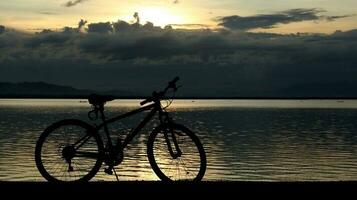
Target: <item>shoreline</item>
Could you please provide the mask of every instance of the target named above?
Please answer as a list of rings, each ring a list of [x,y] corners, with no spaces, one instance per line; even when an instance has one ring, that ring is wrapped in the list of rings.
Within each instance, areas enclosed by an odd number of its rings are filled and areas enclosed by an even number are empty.
[[[331,193],[348,192],[354,193],[357,186],[357,181],[337,181],[327,182],[323,181],[311,182],[265,182],[241,181],[237,182],[231,181],[213,181],[191,182],[176,182],[170,183],[158,181],[143,181],[95,182],[58,184],[45,182],[10,182],[0,181],[0,191],[14,196],[14,192],[20,196],[24,193],[32,193],[37,195],[40,193],[57,194],[65,197],[71,194],[82,196],[83,194],[92,196],[97,195],[102,196],[106,194],[112,194],[120,198],[123,194],[141,197],[142,195],[149,194],[157,195],[162,194],[168,194],[182,196],[186,196],[192,193],[204,196],[214,194],[230,194],[237,196],[246,195],[259,197],[263,194],[258,191],[263,191],[269,195],[284,195],[286,191],[293,192],[297,195],[302,195],[301,191],[321,192],[325,194]],[[156,199],[156,196],[151,197]]]
[[[192,100],[357,100],[357,97],[202,97],[188,96],[186,97],[176,97],[173,99]],[[81,95],[77,96],[61,96],[63,95],[57,96],[38,95],[30,96],[31,95],[25,96],[1,96],[0,94],[0,99],[86,99],[89,97]],[[149,98],[148,97],[150,96],[114,96],[115,99],[139,99],[137,100]]]

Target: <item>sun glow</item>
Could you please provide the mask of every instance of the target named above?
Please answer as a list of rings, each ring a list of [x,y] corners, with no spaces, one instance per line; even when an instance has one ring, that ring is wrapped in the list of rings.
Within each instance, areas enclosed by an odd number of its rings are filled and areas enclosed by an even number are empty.
[[[170,24],[180,24],[185,23],[185,16],[181,15],[173,10],[168,8],[156,7],[137,7],[139,8],[135,8],[135,12],[137,12],[139,16],[141,24],[145,24],[147,22],[152,22],[155,26],[159,26],[163,27]],[[133,15],[133,14],[122,17],[124,21],[135,21]]]

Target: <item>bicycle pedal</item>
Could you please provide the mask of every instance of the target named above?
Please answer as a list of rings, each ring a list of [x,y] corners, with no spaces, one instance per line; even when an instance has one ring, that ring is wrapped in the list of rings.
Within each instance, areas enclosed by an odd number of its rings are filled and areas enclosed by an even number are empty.
[[[104,169],[104,172],[107,174],[112,175],[113,174],[113,170],[108,168]]]

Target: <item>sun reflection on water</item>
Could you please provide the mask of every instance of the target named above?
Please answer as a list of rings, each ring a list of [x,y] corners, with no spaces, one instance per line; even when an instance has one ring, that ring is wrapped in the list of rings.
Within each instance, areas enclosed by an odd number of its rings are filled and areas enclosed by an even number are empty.
[[[355,133],[357,129],[357,105],[356,101],[337,102],[332,100],[324,102],[302,102],[295,104],[295,100],[285,102],[279,101],[269,102],[243,100],[235,101],[176,100],[169,110],[176,121],[185,125],[197,134],[203,144],[207,154],[207,169],[204,180],[244,180],[277,181],[357,180],[357,137]],[[44,181],[36,168],[34,158],[34,147],[39,136],[46,127],[55,121],[66,118],[77,118],[93,123],[86,118],[90,107],[85,100],[1,100],[0,102],[0,157],[0,180],[21,181]],[[158,122],[153,122],[126,148],[124,161],[117,169],[120,180],[159,180],[151,168],[146,153],[146,144],[149,134]],[[107,113],[109,117],[139,107],[140,100],[118,100],[107,104]],[[145,113],[141,115],[110,127],[114,136],[125,134],[141,120]],[[102,168],[93,180],[98,181],[115,181],[115,177],[105,174]],[[334,105],[326,109],[326,105]]]

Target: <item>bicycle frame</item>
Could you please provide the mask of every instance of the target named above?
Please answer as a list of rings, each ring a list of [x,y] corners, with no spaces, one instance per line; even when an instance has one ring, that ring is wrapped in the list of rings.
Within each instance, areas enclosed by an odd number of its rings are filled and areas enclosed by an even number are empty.
[[[134,115],[147,110],[151,110],[149,114],[145,117],[133,131],[128,134],[121,145],[123,150],[132,140],[153,117],[159,111],[159,119],[161,124],[164,123],[162,116],[168,117],[165,119],[169,119],[166,111],[165,113],[161,107],[160,101],[155,101],[154,103],[118,116],[112,118],[107,120],[105,119],[104,108],[100,110],[101,118],[103,122],[95,127],[96,133],[97,134],[101,128],[104,128],[108,143],[110,153],[113,149],[113,144],[108,128],[108,124],[113,123],[124,118]],[[165,140],[168,146],[168,149],[172,157],[175,158],[179,157],[182,153],[179,147],[175,136],[171,134],[172,140],[172,144],[173,142],[176,152],[176,154],[173,150],[169,136],[165,133]],[[86,135],[75,143],[74,145],[77,150],[92,136]],[[83,152],[78,151],[76,156],[96,157],[96,154],[89,153]],[[80,144],[77,146],[75,145]]]
[[[107,120],[105,117],[104,110],[100,110],[100,113],[103,123],[102,123],[95,127],[97,132],[102,128],[103,128],[107,138],[109,147],[110,149],[113,145],[113,143],[109,132],[108,125],[109,124],[113,123],[120,120],[131,116],[145,111],[147,110],[151,110],[149,114],[138,124],[134,130],[127,135],[122,144],[122,148],[124,149],[132,140],[145,126],[155,115],[158,111],[161,124],[163,122],[162,117],[165,113],[161,107],[161,105],[159,101],[134,110],[124,114],[111,118]]]
[[[36,166],[43,177],[49,181],[60,182],[71,181],[87,181],[94,177],[103,164],[105,164],[104,172],[108,174],[114,174],[119,181],[115,168],[123,162],[124,156],[124,151],[133,140],[155,116],[155,124],[154,129],[148,134],[147,147],[147,154],[149,162],[153,170],[160,179],[168,181],[176,180],[176,177],[167,174],[172,171],[162,171],[162,169],[172,168],[177,170],[172,173],[180,173],[180,167],[184,177],[182,180],[201,180],[206,170],[206,158],[204,149],[196,135],[183,125],[175,123],[169,115],[166,108],[170,106],[174,98],[174,94],[177,89],[176,82],[180,79],[176,76],[163,91],[158,92],[154,91],[151,96],[140,102],[141,107],[115,116],[106,118],[104,111],[104,103],[114,100],[116,97],[103,95],[91,94],[88,98],[88,103],[94,108],[87,113],[90,120],[98,120],[93,124],[89,124],[85,121],[78,119],[65,119],[54,123],[43,132],[36,144],[35,156]],[[122,134],[117,139],[117,133],[112,140],[109,124],[132,116],[144,112],[145,116],[129,131]],[[56,152],[57,159],[52,159],[52,154],[44,154],[49,156],[42,156],[44,151],[49,148],[42,148],[49,134],[52,134],[58,142],[54,146],[52,140],[46,143]],[[191,153],[200,158],[200,162],[195,160],[194,166],[187,168],[185,164],[185,157],[180,156],[190,157]],[[162,159],[156,156],[162,155],[169,159],[170,162],[162,166],[157,161]],[[60,128],[72,126],[77,129],[68,129],[77,136],[69,135]],[[94,159],[94,162],[90,162],[84,161],[85,166],[80,169],[81,164],[76,165],[83,160],[74,158]],[[172,97],[167,98],[166,94],[171,88],[174,92]],[[57,138],[58,134],[52,132],[59,129],[63,137]],[[188,147],[187,150],[193,150],[182,153],[180,147]],[[187,143],[192,147],[180,144],[186,144],[186,140],[180,138],[185,138],[191,141]],[[167,100],[167,105],[162,105],[161,100]],[[155,150],[163,151],[165,154],[157,154]],[[52,167],[43,163],[55,163]],[[93,168],[88,168],[89,164],[93,164]],[[190,158],[187,163],[192,163]],[[156,121],[160,122],[156,127]],[[194,169],[197,173],[191,173]],[[167,152],[172,156],[168,157]],[[79,137],[74,142],[73,139]],[[100,133],[103,129],[104,134]],[[155,115],[158,114],[158,120]],[[78,134],[78,130],[82,131]]]

